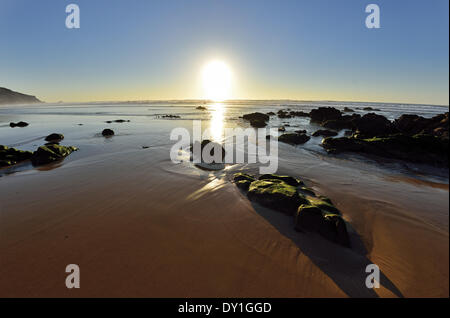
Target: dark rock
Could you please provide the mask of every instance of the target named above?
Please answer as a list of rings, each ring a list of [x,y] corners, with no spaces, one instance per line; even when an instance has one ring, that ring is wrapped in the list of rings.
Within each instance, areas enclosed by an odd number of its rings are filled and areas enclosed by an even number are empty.
[[[182,118],[178,115],[161,115],[160,118],[169,119],[179,119]]]
[[[234,181],[237,187],[246,192],[249,199],[269,208],[294,216],[295,222],[295,229],[299,231],[315,232],[327,239],[338,244],[348,247],[350,244],[345,222],[342,218],[339,211],[328,198],[321,196],[316,196],[313,190],[304,186],[303,182],[290,176],[283,176],[271,174],[261,175],[257,181],[254,176],[242,173],[238,173],[234,175]]]
[[[346,247],[350,246],[349,236],[346,227],[345,222],[340,215],[336,213],[332,213],[313,205],[303,204],[298,209],[295,219],[295,229],[299,231],[309,231],[316,232],[326,239]]]
[[[267,121],[269,121],[270,117],[266,114],[255,112],[256,113],[252,113],[243,115],[243,119],[249,121],[251,126],[257,128],[262,128],[266,126],[267,125]]]
[[[33,154],[31,158],[33,165],[40,165],[45,164],[63,159],[74,151],[78,150],[77,148],[72,146],[68,147],[55,144],[40,146]]]
[[[289,115],[293,117],[309,117],[310,115],[311,114],[301,111],[290,111]]]
[[[207,108],[203,106],[197,106],[196,109],[199,110],[207,110]]]
[[[334,131],[328,130],[318,130],[311,135],[316,137],[318,136],[329,137],[336,136],[338,133]]]
[[[391,134],[396,132],[396,131],[392,123],[385,117],[381,115],[378,115],[374,113],[368,113],[361,117],[354,120],[353,123],[356,129],[356,133],[366,137],[381,136]]]
[[[356,134],[351,137],[333,138],[325,138],[322,143],[323,147],[330,153],[351,152],[365,153],[382,157],[420,163],[425,163],[438,166],[448,166],[448,140],[444,138],[440,138],[432,135],[418,134],[413,136],[402,134],[393,134],[381,137],[363,138]]]
[[[287,129],[283,126],[282,126],[278,128],[278,131],[281,132],[285,132],[286,130]]]
[[[281,142],[287,143],[293,145],[297,145],[306,143],[310,138],[311,137],[305,134],[293,133],[285,133],[287,134],[283,134],[277,138]]]
[[[19,150],[2,145],[0,145],[0,168],[13,165],[26,160],[30,159],[32,155],[32,152]]]
[[[295,133],[301,134],[305,134],[308,132],[305,130],[296,130]]]
[[[376,108],[369,107],[366,107],[362,108],[363,110],[368,111],[382,111],[380,109]]]
[[[29,125],[27,122],[19,121],[21,122],[16,123],[12,122],[10,123],[10,127],[14,128],[15,127],[25,127]]]
[[[102,131],[102,135],[106,137],[112,136],[114,135],[114,131],[110,129],[105,129]]]
[[[448,140],[449,132],[449,113],[437,115],[432,118],[426,118],[416,115],[411,115],[407,114],[403,115],[396,120],[395,120],[393,124],[397,130],[402,133],[410,135],[421,134],[427,134],[440,137],[447,138]]]
[[[337,109],[333,107],[318,107],[320,108],[311,110],[310,115],[309,113],[312,122],[321,123],[328,120],[333,120],[340,119],[342,115],[342,113]]]
[[[279,110],[277,113],[278,117],[282,119],[289,118],[293,117],[292,116],[291,114],[286,111],[282,110]]]
[[[352,116],[348,115],[343,116],[338,119],[328,120],[324,121],[321,125],[326,128],[335,130],[350,129],[354,129],[355,126],[354,121],[362,117],[358,114],[353,114],[351,115]]]
[[[237,186],[237,187],[246,192],[248,190],[251,183],[256,180],[255,177],[248,174],[242,173],[236,173],[234,176],[234,181]]]
[[[204,147],[209,147],[206,149],[209,149],[209,154],[213,159],[211,163],[223,163],[223,161],[225,157],[225,150],[223,146],[215,142],[205,139],[206,140],[202,140],[200,144],[200,148],[199,148],[201,153],[199,154],[193,153],[196,148],[196,146],[194,146],[199,144],[199,141],[195,141],[194,145],[191,145],[190,150],[192,154],[192,159],[200,158],[200,162],[204,162],[203,153]],[[220,160],[216,160],[214,159],[215,157],[216,151],[219,151]]]
[[[268,112],[267,115],[272,116],[277,115],[275,113],[271,111],[272,112]]]
[[[344,107],[343,113],[344,112],[354,112],[354,110],[348,107]]]
[[[49,135],[45,138],[45,141],[52,142],[59,142],[64,139],[64,135],[62,134],[57,133],[53,133]]]

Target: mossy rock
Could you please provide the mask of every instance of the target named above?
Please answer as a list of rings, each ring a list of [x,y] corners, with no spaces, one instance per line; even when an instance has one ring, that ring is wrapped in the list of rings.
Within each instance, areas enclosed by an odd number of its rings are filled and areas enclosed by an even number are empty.
[[[349,238],[345,222],[339,214],[335,214],[320,208],[317,206],[306,204],[302,204],[298,209],[295,218],[295,229],[298,231],[304,231],[315,232],[319,234],[323,237],[331,241],[346,247],[350,246]]]
[[[235,182],[244,180],[252,182],[256,180],[257,179],[253,176],[249,174],[241,173],[237,173],[235,174],[234,175],[234,180]]]
[[[308,202],[304,195],[299,193],[296,186],[292,186],[281,180],[275,179],[268,179],[266,180],[258,180],[251,183],[248,190],[248,198],[253,201],[257,202],[262,205],[282,212],[293,216],[299,205],[304,204]]]
[[[325,197],[320,196],[318,197],[308,197],[308,200],[311,206],[314,206],[328,212],[340,215],[340,211],[332,204],[331,200]]]
[[[290,176],[285,176],[273,174],[265,174],[261,176],[260,175],[259,180],[279,180],[283,181],[289,185],[294,186],[298,186],[303,185],[303,182],[294,178]]]
[[[30,159],[32,155],[32,152],[28,151],[24,151],[13,148],[10,148],[6,146],[2,145],[0,145],[0,167],[5,167],[13,165],[26,160]]]
[[[310,188],[305,186],[303,186],[298,190],[302,193],[306,195],[314,197],[316,196],[314,190]]]
[[[33,154],[31,158],[33,165],[40,165],[49,163],[63,159],[74,151],[79,150],[75,147],[71,146],[68,147],[55,144],[47,144],[49,145],[40,146]]]

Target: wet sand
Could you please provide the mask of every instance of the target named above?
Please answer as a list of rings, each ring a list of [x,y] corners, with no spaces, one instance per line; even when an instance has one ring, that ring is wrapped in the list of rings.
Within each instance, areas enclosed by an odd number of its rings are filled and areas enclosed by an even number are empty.
[[[95,156],[67,163],[56,169],[35,173],[20,173],[0,182],[1,212],[0,251],[0,296],[5,297],[86,297],[374,297],[378,296],[391,297],[448,297],[448,215],[445,224],[426,216],[432,210],[442,213],[448,212],[447,190],[397,183],[360,176],[351,169],[336,171],[332,163],[308,168],[284,163],[285,171],[298,170],[309,185],[331,198],[357,233],[352,235],[354,249],[343,248],[313,235],[294,232],[290,219],[283,215],[251,204],[230,181],[232,170],[212,173],[195,169],[187,163],[173,165],[167,157],[166,146],[99,157]],[[381,281],[383,287],[374,292],[364,287],[365,266],[372,262],[378,264],[383,274]],[[72,263],[79,264],[81,271],[81,289],[69,291],[65,286],[65,266]],[[360,180],[342,184],[342,174],[353,174]],[[396,185],[401,193],[415,193],[414,198],[392,195]],[[414,208],[423,220],[410,212]],[[392,187],[385,190],[386,181]]]
[[[147,145],[141,135],[126,132],[135,122],[114,128],[123,132],[109,141],[97,136],[87,138],[68,134],[67,144],[80,145],[81,150],[68,157],[63,163],[38,169],[28,169],[0,177],[0,297],[427,297],[448,297],[449,261],[448,210],[448,181],[434,178],[426,180],[370,163],[323,155],[302,148],[279,144],[279,173],[297,176],[316,191],[329,197],[342,212],[350,230],[352,245],[351,250],[334,244],[316,235],[296,232],[289,217],[249,202],[231,181],[233,173],[240,171],[258,174],[258,165],[233,165],[222,171],[210,172],[198,169],[188,162],[173,164],[169,158],[170,143],[167,134],[171,127],[180,124],[161,120],[148,128],[153,138]],[[81,288],[69,290],[65,287],[65,266],[74,263],[81,267]],[[365,287],[365,266],[376,263],[382,272],[380,289],[370,290]]]

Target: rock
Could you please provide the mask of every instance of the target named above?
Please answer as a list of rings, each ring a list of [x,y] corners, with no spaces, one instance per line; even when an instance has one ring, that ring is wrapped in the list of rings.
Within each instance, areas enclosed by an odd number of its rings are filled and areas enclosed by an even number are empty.
[[[277,115],[273,112],[270,112],[266,113],[267,115],[272,116]]]
[[[248,190],[251,183],[256,180],[255,177],[248,174],[242,173],[236,173],[234,176],[234,181],[237,186],[237,187],[246,192]]]
[[[310,117],[312,122],[322,123],[323,122],[329,120],[333,120],[340,119],[342,115],[340,111],[337,109],[333,107],[320,107],[317,109],[312,109],[309,115]]]
[[[250,184],[247,195],[250,200],[257,202],[262,205],[287,214],[292,215],[297,211],[298,206],[307,202],[305,197],[297,191],[297,187],[288,184],[281,180],[273,179],[269,179],[267,180],[260,180],[254,181]]]
[[[288,184],[289,185],[297,187],[301,185],[303,185],[303,183],[301,180],[297,180],[297,179],[290,176],[285,176],[273,174],[264,174],[259,177],[259,180],[280,180]]]
[[[255,120],[269,121],[270,117],[266,114],[261,113],[257,112],[254,113],[246,114],[245,114],[242,116],[244,120],[250,121]]]
[[[19,150],[2,145],[0,145],[0,168],[10,166],[26,160],[30,159],[32,155],[32,152]]]
[[[369,138],[362,138],[356,134],[350,137],[334,138],[326,138],[322,141],[322,145],[329,153],[352,152],[362,153],[411,162],[425,163],[437,166],[448,166],[448,141],[447,139],[425,134],[419,134],[411,136],[403,134],[393,134],[385,136]]]
[[[328,137],[336,136],[338,133],[334,131],[328,130],[318,130],[311,135],[315,137],[319,136]]]
[[[110,129],[105,129],[102,131],[102,135],[106,137],[112,136],[114,135],[114,131]]]
[[[363,110],[368,111],[382,111],[380,109],[369,107],[364,107]]]
[[[269,180],[267,181],[273,180],[277,181],[275,182],[282,181],[288,185],[292,186],[297,187],[303,184],[303,182],[302,181],[290,176],[273,174],[264,174],[260,176],[259,176],[258,180]]]
[[[385,117],[381,115],[378,115],[374,113],[368,113],[361,117],[354,120],[353,123],[356,129],[356,133],[366,137],[381,136],[391,134],[396,131],[392,123]]]
[[[223,146],[215,142],[205,139],[200,144],[200,148],[201,154],[194,154],[195,147],[199,142],[200,141],[196,141],[193,146],[191,144],[190,150],[192,154],[192,159],[196,159],[199,155],[201,163],[202,162],[204,162],[205,158],[203,158],[203,151],[205,147],[208,147],[210,156],[212,157],[212,162],[210,163],[223,163],[225,156],[225,150]],[[219,151],[220,160],[216,160],[214,159],[215,157],[216,151]]]
[[[316,232],[326,239],[346,247],[350,247],[350,243],[348,234],[345,223],[341,216],[337,213],[332,213],[313,205],[303,204],[298,209],[295,219],[295,229],[299,231],[307,231]]]
[[[12,122],[10,123],[10,127],[14,128],[15,127],[25,127],[29,125],[27,122],[19,121],[21,122],[16,123]]]
[[[182,118],[178,115],[163,115],[159,117],[162,117],[160,118],[169,119],[178,119]]]
[[[304,134],[294,133],[285,133],[287,134],[283,134],[277,138],[281,142],[287,143],[293,145],[303,144],[307,142],[310,138],[309,136],[303,133]]]
[[[33,165],[40,165],[50,163],[56,161],[62,160],[63,159],[74,151],[78,150],[77,148],[72,146],[68,147],[54,144],[47,145],[41,146],[35,151],[31,157],[31,162],[32,160]]]
[[[305,130],[296,130],[295,133],[301,134],[305,134],[308,132]]]
[[[207,108],[203,106],[198,106],[194,109],[201,110],[207,110]]]
[[[281,132],[285,132],[286,130],[287,129],[283,126],[282,126],[278,128],[278,131]]]
[[[64,139],[64,135],[62,134],[57,133],[53,133],[49,135],[45,138],[45,141],[51,142],[55,142],[59,143],[60,141]]]
[[[404,134],[412,135],[419,134],[427,134],[440,137],[447,138],[448,140],[449,120],[449,113],[437,115],[432,118],[425,118],[421,116],[405,114],[396,119],[393,124],[396,129],[400,132]]]
[[[257,128],[262,128],[266,126],[267,125],[267,121],[269,121],[270,117],[266,114],[255,112],[256,113],[252,113],[243,115],[243,119],[247,121],[249,121],[251,126]]]
[[[289,115],[291,114],[283,110],[279,110],[277,113],[278,117],[282,119],[287,118],[291,118],[292,116],[293,115]]]
[[[349,129],[354,129],[354,125],[355,127],[354,121],[362,117],[358,114],[353,114],[352,116],[348,115],[342,116],[338,119],[327,120],[321,123],[321,125],[325,128],[336,130]]]
[[[261,175],[257,181],[254,176],[243,173],[235,173],[234,178],[235,185],[246,192],[249,199],[269,208],[294,216],[296,231],[303,231],[316,232],[325,238],[338,244],[348,247],[350,244],[345,222],[342,218],[340,212],[333,204],[330,199],[322,196],[316,196],[313,190],[304,186],[303,182],[290,176],[283,176],[271,174]]]
[[[289,115],[293,117],[309,117],[310,115],[311,114],[301,111],[290,111]]]
[[[344,112],[354,112],[354,110],[348,107],[344,107],[343,113]]]
[[[262,120],[259,120],[255,119],[257,120],[252,120],[250,121],[250,125],[255,128],[263,128],[267,126],[267,122]]]

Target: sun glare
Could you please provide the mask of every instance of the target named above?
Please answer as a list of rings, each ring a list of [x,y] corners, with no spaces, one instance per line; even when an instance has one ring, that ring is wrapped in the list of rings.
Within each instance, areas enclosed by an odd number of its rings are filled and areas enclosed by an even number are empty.
[[[230,98],[231,88],[231,71],[229,67],[222,61],[217,60],[208,63],[204,66],[202,75],[204,95],[204,98],[215,101],[222,101]]]

